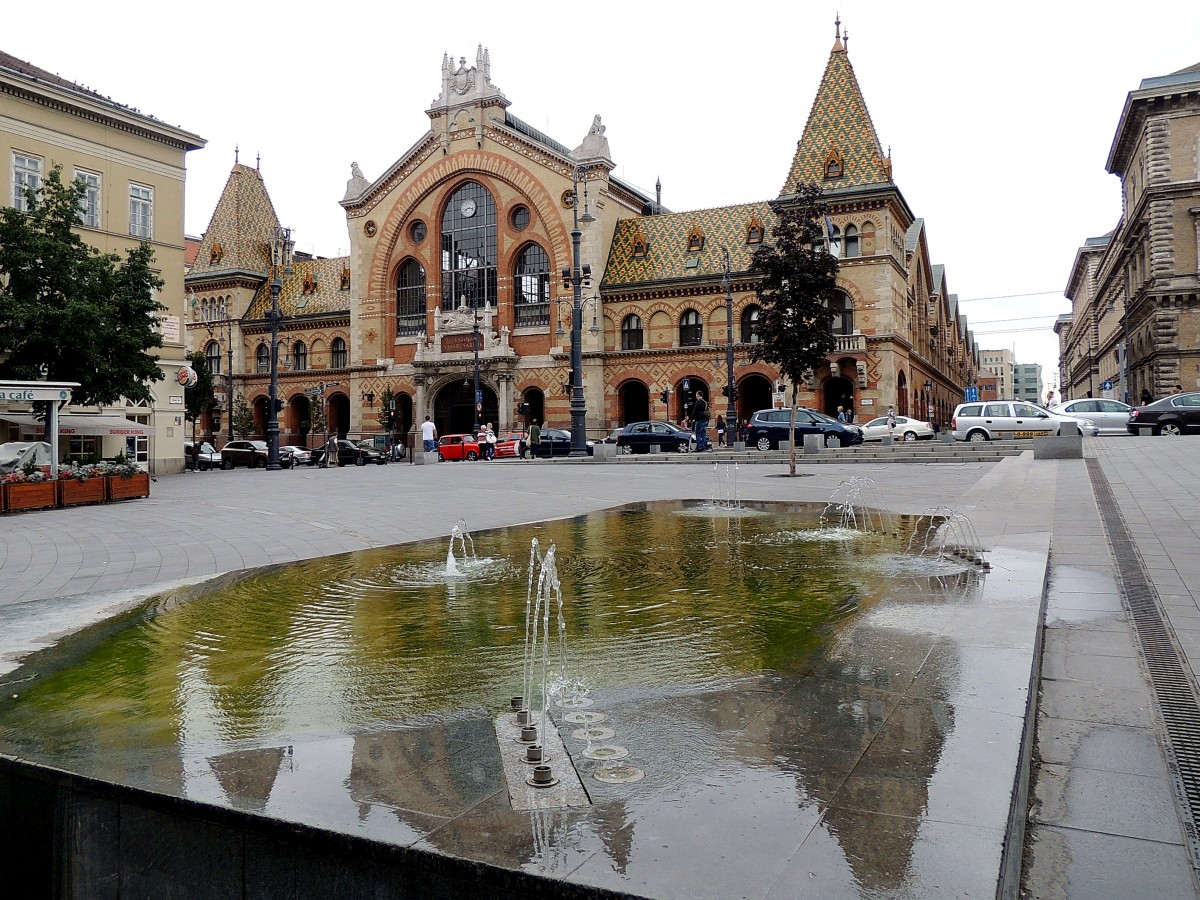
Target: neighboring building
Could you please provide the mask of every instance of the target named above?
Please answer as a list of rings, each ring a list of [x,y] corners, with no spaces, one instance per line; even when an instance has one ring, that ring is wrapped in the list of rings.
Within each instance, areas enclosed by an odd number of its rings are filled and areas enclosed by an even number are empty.
[[[1078,250],[1065,293],[1073,305],[1070,321],[1055,325],[1060,337],[1063,396],[1102,396],[1112,383],[1112,396],[1135,403],[1144,389],[1157,398],[1179,386],[1186,390],[1200,389],[1200,68],[1200,63],[1169,75],[1144,79],[1127,97],[1106,164],[1107,171],[1121,178],[1122,216],[1112,233],[1089,240]]]
[[[1042,365],[1034,363],[1018,363],[1013,366],[1014,386],[1013,398],[1041,405],[1043,396]]]
[[[982,368],[996,377],[998,394],[1000,399],[1013,399],[1015,395],[1014,354],[1011,349],[979,350]]]
[[[979,396],[978,399],[982,401],[999,400],[1006,397],[1001,392],[999,386],[999,380],[997,376],[990,374],[980,375],[978,379]]]
[[[832,205],[833,245],[842,258],[835,322],[837,349],[802,388],[800,402],[833,412],[842,404],[866,417],[894,402],[900,412],[923,415],[930,405],[944,422],[979,367],[975,346],[942,267],[930,263],[923,220],[915,217],[894,183],[839,33],[780,195],[770,200],[678,213],[616,177],[608,136],[599,116],[574,151],[509,113],[510,102],[492,81],[489,53],[480,47],[473,66],[443,58],[441,92],[428,111],[431,128],[381,176],[369,181],[354,164],[343,201],[352,247],[348,257],[301,259],[281,281],[281,442],[308,441],[322,384],[327,422],[341,435],[380,432],[378,399],[389,389],[397,396],[398,427],[407,430],[431,413],[440,433],[467,431],[474,422],[475,328],[481,332],[478,355],[483,419],[505,429],[531,421],[568,426],[572,288],[561,273],[572,268],[574,215],[579,214],[580,260],[584,270],[582,364],[589,435],[598,436],[627,421],[686,416],[689,398],[702,389],[718,414],[726,411],[727,293],[722,281],[728,260],[734,311],[736,414],[743,418],[774,403],[778,371],[748,359],[759,312],[749,262],[802,182],[820,183]],[[236,162],[186,282],[195,300],[188,335],[221,373],[232,360],[233,390],[251,403],[259,430],[265,430],[270,349],[270,234],[279,224],[260,172]]]
[[[82,180],[88,188],[78,230],[84,240],[103,252],[122,255],[144,240],[153,246],[155,270],[165,283],[157,299],[167,308],[161,319],[164,345],[157,353],[166,378],[152,385],[153,399],[150,404],[115,406],[96,411],[119,423],[128,419],[143,426],[144,435],[112,436],[99,424],[90,433],[64,437],[63,446],[76,456],[96,452],[107,457],[124,451],[156,472],[182,471],[185,430],[183,390],[175,377],[185,360],[183,320],[185,153],[203,147],[204,140],[0,51],[0,151],[9,170],[0,203],[23,208],[22,186],[38,187],[54,165],[62,166],[64,177]],[[21,429],[0,422],[0,438],[17,437]]]

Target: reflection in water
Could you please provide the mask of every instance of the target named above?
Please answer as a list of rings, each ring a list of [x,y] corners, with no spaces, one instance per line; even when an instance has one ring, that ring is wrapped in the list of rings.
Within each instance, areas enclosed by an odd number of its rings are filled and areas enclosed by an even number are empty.
[[[784,863],[814,828],[838,840],[859,888],[882,891],[899,886],[928,800],[928,785],[955,719],[942,678],[953,679],[955,648],[941,647],[937,672],[923,680],[920,701],[905,697],[938,641],[936,622],[980,585],[975,571],[933,561],[911,566],[902,555],[912,523],[897,521],[898,536],[818,527],[818,509],[744,504],[747,516],[697,515],[697,503],[632,505],[574,519],[476,535],[471,572],[447,579],[445,540],[317,560],[259,573],[190,604],[152,604],[153,615],[102,641],[80,640],[77,663],[29,682],[20,703],[0,707],[0,749],[88,774],[396,842],[422,842],[445,853],[562,877],[655,891],[655,882],[713,855],[694,825],[760,840],[759,850],[723,864],[723,877],[761,879],[764,852]],[[571,670],[560,676],[587,689],[646,780],[634,785],[605,785],[590,777],[602,762],[585,759],[573,724],[557,723],[594,806],[521,814],[510,807],[491,718],[522,690],[531,537],[555,551]],[[866,811],[906,819],[877,834]],[[686,896],[686,878],[658,892]],[[722,894],[720,878],[706,890]]]

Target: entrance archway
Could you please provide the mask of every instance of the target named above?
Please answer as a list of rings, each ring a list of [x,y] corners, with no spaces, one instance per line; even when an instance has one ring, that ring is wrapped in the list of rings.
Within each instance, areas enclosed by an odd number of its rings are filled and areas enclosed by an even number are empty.
[[[539,388],[529,388],[523,394],[523,402],[529,407],[522,421],[518,423],[520,428],[527,430],[534,420],[541,425],[545,425],[545,395]]]
[[[619,424],[623,426],[631,422],[636,422],[650,419],[649,390],[645,384],[639,381],[631,380],[621,385],[618,392],[618,412]]]
[[[433,407],[434,423],[439,435],[446,434],[475,434],[475,410],[473,382],[469,379],[465,381],[456,378],[442,387],[435,396]],[[479,418],[480,425],[490,422],[498,428],[498,399],[494,390],[481,380],[480,389],[483,396]]]
[[[839,406],[844,408],[853,417],[854,405],[854,384],[850,379],[840,376],[832,376],[826,380],[823,386],[823,413],[836,418]]]
[[[736,407],[739,420],[749,420],[753,413],[759,410],[771,408],[773,404],[773,383],[764,376],[757,374],[751,374],[746,376],[738,383]]]
[[[681,377],[675,384],[673,397],[674,403],[672,411],[676,423],[687,416],[690,420],[695,399],[697,392],[703,392],[706,401],[711,409],[713,401],[709,384],[703,377],[693,374],[689,374]]]
[[[908,394],[907,379],[905,374],[902,370],[898,375],[897,386],[896,409],[897,415],[908,416],[909,403]]]
[[[327,410],[328,429],[330,434],[340,439],[346,438],[350,429],[350,401],[346,394],[338,392],[328,397]]]
[[[288,433],[294,432],[296,436],[296,441],[299,445],[307,447],[309,435],[312,429],[311,424],[311,405],[308,397],[303,394],[297,394],[288,401],[286,419]],[[281,443],[287,443],[290,441],[283,441],[281,436]]]

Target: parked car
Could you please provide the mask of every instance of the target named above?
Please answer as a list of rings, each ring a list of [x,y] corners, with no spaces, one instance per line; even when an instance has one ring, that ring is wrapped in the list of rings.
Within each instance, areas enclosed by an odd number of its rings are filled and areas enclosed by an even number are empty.
[[[888,429],[888,416],[872,419],[861,427],[864,441],[880,441],[890,434],[894,439],[909,442],[920,440],[933,440],[935,432],[930,423],[903,416],[896,416],[894,429]]]
[[[527,435],[523,432],[512,432],[498,437],[495,447],[495,458],[525,458],[527,454]]]
[[[1126,434],[1131,406],[1120,401],[1106,399],[1084,398],[1065,401],[1049,408],[1049,411],[1057,415],[1089,420],[1097,426],[1099,434]]]
[[[569,430],[552,428],[542,428],[540,434],[539,445],[529,445],[529,452],[531,456],[545,458],[567,456],[571,449],[571,434]],[[594,441],[586,440],[585,445],[588,456],[593,454]]]
[[[1145,406],[1136,408],[1131,411],[1127,425],[1129,433],[1137,434],[1139,427],[1152,427],[1154,434],[1171,436],[1200,431],[1200,392],[1190,392],[1170,395]]]
[[[266,468],[268,461],[268,446],[266,441],[258,440],[234,440],[225,444],[221,450],[221,468],[227,470],[240,466],[245,466],[249,468]],[[289,468],[293,465],[292,455],[281,446],[279,453],[279,460],[281,468]]]
[[[1094,433],[1095,427],[1093,423],[1078,418],[1057,415],[1031,403],[1022,401],[995,401],[958,404],[952,419],[952,430],[955,440],[978,442],[993,440],[1003,435],[1019,438],[1024,438],[1090,431]],[[1064,425],[1069,427],[1069,432],[1063,432]]]
[[[291,453],[293,461],[293,465],[304,465],[309,466],[313,464],[312,451],[308,448],[303,447],[296,445],[285,445],[281,447],[281,451],[286,450]]]
[[[386,465],[390,459],[390,452],[384,449],[380,449],[373,440],[361,440],[354,444],[356,455],[353,461],[355,465],[364,465],[369,463],[379,465]]]
[[[863,430],[859,426],[840,423],[834,418],[818,411],[804,408],[797,408],[794,438],[798,445],[802,444],[804,436],[810,434],[822,435],[828,445],[835,441],[841,446],[850,446],[863,443]],[[777,449],[780,441],[788,440],[788,429],[791,412],[788,408],[759,410],[753,414],[747,427],[747,445],[762,450]]]
[[[222,459],[221,452],[216,450],[210,442],[200,442],[184,441],[184,448],[185,456],[189,468],[205,471],[221,467]]]
[[[382,465],[388,462],[388,455],[376,449],[372,441],[364,441],[356,443],[347,439],[336,439],[337,451],[336,465],[340,467],[351,465],[365,466],[368,462]],[[326,447],[321,447],[310,451],[312,464],[321,464],[326,456]]]
[[[472,461],[477,460],[481,454],[476,436],[467,434],[449,434],[441,436],[438,440],[438,456],[440,461],[460,461],[464,459]]]
[[[696,450],[696,435],[670,422],[660,421],[641,421],[627,424],[619,433],[615,441],[621,454],[650,453],[652,447],[657,447],[663,452],[691,453]]]

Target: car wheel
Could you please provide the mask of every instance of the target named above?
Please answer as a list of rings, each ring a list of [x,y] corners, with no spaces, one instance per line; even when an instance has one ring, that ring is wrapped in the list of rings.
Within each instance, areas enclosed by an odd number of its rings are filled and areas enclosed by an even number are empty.
[[[680,441],[677,447],[677,452],[684,454],[691,452],[691,441]]]
[[[1159,430],[1159,434],[1165,436],[1179,436],[1182,434],[1182,430],[1178,423],[1169,422],[1160,426]]]
[[[232,460],[228,459],[223,459],[221,463],[221,470],[231,470],[234,468],[234,464]]]
[[[915,432],[911,431],[906,431],[903,436],[903,440],[906,442],[914,442],[917,440],[917,436]]]
[[[620,445],[619,449],[622,454],[627,455],[632,455],[634,451],[633,445],[629,444]]]
[[[478,458],[478,454],[474,451],[467,451],[466,455],[466,459],[470,461],[476,461]]]
[[[758,438],[755,445],[758,450],[763,451],[767,451],[771,449],[771,443],[768,437],[763,436]]]
[[[366,458],[362,455],[357,455],[353,463],[357,466],[364,466],[366,463]]]
[[[985,442],[989,440],[987,433],[985,431],[977,430],[972,430],[967,437],[967,441],[972,442]]]
[[[439,462],[444,462],[447,460],[446,459],[443,454],[439,451],[438,452],[437,457]]]

